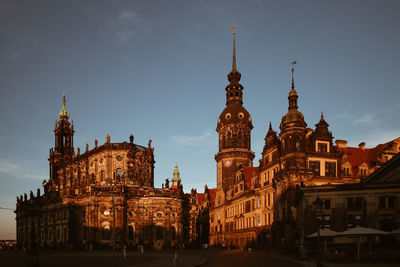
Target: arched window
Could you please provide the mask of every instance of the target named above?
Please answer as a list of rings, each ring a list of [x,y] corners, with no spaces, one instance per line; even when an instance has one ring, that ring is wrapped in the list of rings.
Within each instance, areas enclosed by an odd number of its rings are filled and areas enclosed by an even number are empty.
[[[157,240],[162,240],[164,239],[164,235],[163,228],[159,226],[157,226],[156,229],[156,236]]]
[[[102,231],[102,239],[105,240],[111,240],[111,237],[110,224],[107,222],[103,224]]]
[[[295,148],[296,152],[300,152],[300,138],[298,137],[296,137],[295,142]]]
[[[173,226],[171,229],[171,240],[176,240],[176,228]]]

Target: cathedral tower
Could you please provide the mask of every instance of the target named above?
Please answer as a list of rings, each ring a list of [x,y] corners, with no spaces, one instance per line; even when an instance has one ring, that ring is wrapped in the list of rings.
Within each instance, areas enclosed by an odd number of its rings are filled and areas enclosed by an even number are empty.
[[[54,148],[50,149],[49,161],[50,167],[50,180],[57,180],[57,170],[65,163],[73,162],[72,161],[74,154],[73,140],[74,132],[73,125],[73,121],[69,122],[69,117],[70,115],[66,108],[66,104],[65,93],[63,96],[63,104],[61,109],[59,113],[59,120],[55,122],[55,127],[54,131],[55,141]]]
[[[233,186],[235,171],[243,166],[252,166],[252,161],[255,153],[251,151],[251,131],[253,127],[251,117],[249,113],[243,106],[243,87],[239,82],[242,74],[237,70],[236,63],[235,33],[236,25],[233,28],[233,54],[232,69],[228,75],[229,85],[226,86],[226,107],[219,117],[216,130],[219,135],[219,152],[214,156],[217,163],[217,198],[214,204],[217,206],[223,203],[224,194]]]
[[[178,188],[178,187],[181,183],[180,173],[178,169],[178,165],[176,164],[174,168],[172,181],[172,187],[174,187]]]

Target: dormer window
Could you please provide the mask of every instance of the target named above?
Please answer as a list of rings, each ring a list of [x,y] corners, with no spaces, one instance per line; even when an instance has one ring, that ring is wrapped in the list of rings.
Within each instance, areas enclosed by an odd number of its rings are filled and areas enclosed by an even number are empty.
[[[350,168],[348,167],[346,167],[342,169],[342,174],[346,176],[350,176]]]
[[[363,168],[361,169],[360,170],[360,175],[362,176],[366,176],[367,174],[367,169]]]
[[[317,146],[317,151],[320,152],[324,152],[322,153],[328,152],[328,144],[326,143],[319,143],[318,141]]]

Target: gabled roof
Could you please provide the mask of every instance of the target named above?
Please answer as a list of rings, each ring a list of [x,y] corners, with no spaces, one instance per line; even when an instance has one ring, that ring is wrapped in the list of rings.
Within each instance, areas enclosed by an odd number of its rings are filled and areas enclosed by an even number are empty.
[[[204,197],[204,193],[197,193],[197,200],[200,205],[203,203]]]
[[[216,192],[216,188],[210,188],[212,189],[208,189],[209,195],[209,199],[210,205],[214,199]],[[197,200],[200,206],[203,203],[204,199],[204,197],[205,193],[197,193]]]
[[[251,180],[254,176],[258,176],[259,168],[257,167],[243,166],[243,171],[245,179],[245,182],[248,189],[251,189]]]
[[[373,173],[364,180],[363,183],[367,185],[373,185],[386,184],[384,185],[400,184],[400,153],[398,153],[390,160],[383,165]]]
[[[347,155],[347,160],[352,166],[352,170],[353,174],[357,174],[358,172],[358,166],[359,166],[364,162],[370,166],[370,167],[374,166],[379,162],[378,159],[379,155],[394,141],[391,141],[384,144],[381,144],[373,148],[367,148],[363,149],[358,147],[353,147],[339,148],[337,149],[345,155]]]
[[[211,204],[213,202],[216,194],[216,188],[211,188],[207,190],[209,190],[209,192],[210,200],[209,200]]]

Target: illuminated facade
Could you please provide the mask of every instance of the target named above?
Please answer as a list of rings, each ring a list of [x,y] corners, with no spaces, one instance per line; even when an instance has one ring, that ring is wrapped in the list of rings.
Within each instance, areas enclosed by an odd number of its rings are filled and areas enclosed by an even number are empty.
[[[158,248],[175,246],[183,242],[182,231],[182,204],[184,195],[180,181],[178,169],[175,167],[173,186],[170,189],[168,184],[160,189],[154,188],[154,150],[151,146],[151,139],[146,147],[135,144],[133,135],[129,137],[129,142],[111,143],[109,135],[102,146],[95,139],[95,146],[91,151],[86,144],[86,150],[81,155],[79,147],[76,154],[73,146],[74,134],[73,121],[69,122],[69,114],[66,109],[64,95],[63,105],[54,129],[55,141],[54,148],[50,149],[49,161],[50,165],[50,176],[48,180],[43,182],[44,194],[41,195],[39,189],[35,196],[32,191],[29,198],[26,194],[17,198],[16,218],[17,222],[17,240],[20,247],[30,248],[34,245],[42,247],[65,247],[84,248],[120,246],[124,244],[131,246],[141,244],[145,246]]]
[[[295,88],[294,77],[294,61],[292,65],[292,80],[288,98],[288,112],[282,117],[279,134],[272,129],[271,122],[265,137],[265,142],[258,168],[253,166],[254,152],[251,151],[251,131],[253,127],[250,114],[243,106],[243,87],[239,82],[242,75],[237,71],[235,49],[235,32],[233,38],[233,59],[232,70],[228,75],[229,84],[226,88],[226,106],[218,119],[217,130],[219,137],[219,150],[215,157],[217,165],[217,181],[216,196],[210,210],[210,244],[215,245],[243,247],[252,243],[259,243],[280,242],[281,237],[296,232],[296,210],[294,201],[296,189],[300,187],[358,183],[369,174],[373,172],[394,155],[400,151],[400,138],[370,149],[365,148],[365,143],[361,143],[358,148],[347,147],[347,142],[343,140],[337,140],[333,144],[333,138],[323,114],[314,129],[308,128],[303,115],[299,110],[298,100],[299,96]]]

